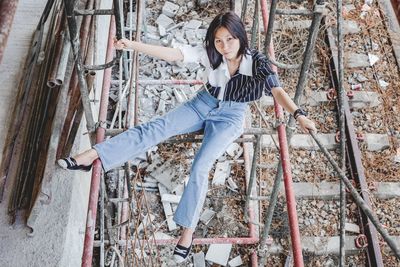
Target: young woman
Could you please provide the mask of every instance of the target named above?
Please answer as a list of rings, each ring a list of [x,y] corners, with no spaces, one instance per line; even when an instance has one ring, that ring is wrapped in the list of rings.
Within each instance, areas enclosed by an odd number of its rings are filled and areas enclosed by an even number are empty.
[[[132,49],[166,61],[200,62],[206,69],[205,85],[203,89],[199,91],[195,97],[161,117],[130,129],[76,156],[58,160],[58,164],[65,169],[74,170],[89,170],[93,161],[99,157],[106,172],[139,155],[155,145],[173,136],[192,132],[204,129],[204,140],[194,159],[190,174],[190,178],[174,216],[174,221],[183,228],[182,234],[174,251],[174,257],[177,263],[187,260],[192,244],[192,235],[198,222],[207,192],[209,171],[214,163],[225,151],[230,144],[242,134],[244,117],[248,102],[259,99],[265,93],[273,96],[280,105],[294,116],[304,132],[316,131],[314,124],[295,104],[281,87],[277,74],[273,72],[265,56],[256,51],[248,49],[248,41],[244,26],[239,17],[233,11],[216,16],[209,26],[203,47],[193,47],[186,45],[174,48],[155,46],[133,41],[122,39],[115,42],[115,49]]]

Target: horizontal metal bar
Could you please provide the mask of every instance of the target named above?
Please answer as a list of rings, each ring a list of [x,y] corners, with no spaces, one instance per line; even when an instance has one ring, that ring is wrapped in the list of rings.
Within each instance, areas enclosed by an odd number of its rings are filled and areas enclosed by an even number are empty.
[[[275,131],[269,129],[261,128],[244,128],[243,136],[244,135],[266,135],[275,134]],[[121,133],[125,131],[125,129],[106,129],[106,135],[109,136],[114,136]],[[197,135],[201,135],[203,132],[204,131],[199,131],[197,132],[186,135],[190,137]]]
[[[276,14],[283,15],[296,15],[307,16],[311,16],[313,15],[313,11],[309,10],[290,9],[276,9]]]
[[[74,10],[74,14],[79,16],[94,15],[113,15],[114,13],[113,9],[103,9],[95,10],[91,9],[93,10]]]

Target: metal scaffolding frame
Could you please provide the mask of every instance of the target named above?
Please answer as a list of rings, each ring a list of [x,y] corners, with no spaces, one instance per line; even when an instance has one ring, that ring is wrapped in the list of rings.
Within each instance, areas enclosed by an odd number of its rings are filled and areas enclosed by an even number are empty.
[[[129,88],[128,120],[126,124],[129,127],[137,124],[139,105],[138,99],[139,91],[139,84],[201,84],[201,81],[193,80],[138,80],[139,61],[137,53],[123,55],[117,51],[117,57],[112,58],[112,38],[115,34],[119,40],[123,35],[122,29],[124,24],[123,9],[120,0],[113,0],[114,8],[110,10],[99,10],[95,8],[88,10],[75,10],[75,1],[64,1],[70,35],[72,50],[74,55],[83,108],[87,121],[87,129],[91,136],[92,143],[94,143],[94,136],[96,132],[96,143],[103,141],[106,136],[118,134],[123,129],[105,129],[104,124],[106,117],[109,85],[113,83],[119,85],[120,101]],[[131,222],[134,215],[133,205],[140,209],[147,208],[146,191],[142,190],[138,192],[131,188],[131,179],[141,179],[139,172],[133,175],[129,161],[124,168],[124,177],[120,186],[121,192],[118,197],[118,224],[113,226],[104,212],[104,206],[113,201],[107,198],[104,188],[104,174],[102,173],[100,160],[95,160],[93,168],[88,213],[86,227],[84,249],[82,257],[82,266],[91,266],[94,247],[100,247],[100,265],[104,267],[104,256],[107,251],[113,251],[113,258],[118,257],[120,261],[124,260],[135,263],[147,264],[135,258],[135,253],[120,252],[118,247],[128,249],[140,248],[142,257],[145,249],[154,249],[156,256],[158,250],[156,245],[173,244],[178,240],[155,240],[153,233],[145,233],[145,238],[139,237],[138,232],[130,233],[129,225],[138,225],[139,220]],[[292,182],[288,152],[288,141],[291,137],[292,133],[291,129],[294,124],[294,119],[290,117],[288,126],[285,127],[282,108],[275,101],[275,113],[277,121],[281,158],[264,224],[263,237],[259,240],[255,225],[260,224],[254,220],[254,211],[249,201],[260,200],[254,193],[255,180],[258,157],[260,147],[261,135],[271,133],[258,129],[246,129],[245,135],[254,135],[254,138],[250,137],[241,138],[236,141],[253,143],[255,148],[251,163],[245,157],[245,164],[248,168],[246,174],[248,185],[246,196],[246,218],[249,224],[249,237],[215,238],[194,239],[193,244],[229,243],[236,244],[258,244],[260,240],[262,263],[265,258],[265,247],[280,183],[283,175],[284,179],[290,225],[291,240],[295,266],[303,266],[302,252]],[[314,6],[314,11],[299,12],[291,10],[276,10],[277,0],[272,0],[269,20],[267,13],[267,5],[266,1],[261,0],[261,11],[266,32],[266,46],[269,50],[266,54],[273,65],[286,68],[301,68],[294,101],[298,103],[303,91],[317,36],[325,5],[324,0],[318,0]],[[312,15],[313,19],[307,44],[304,54],[304,59],[302,65],[287,65],[275,61],[271,37],[275,14],[296,15]],[[107,54],[107,63],[100,65],[85,65],[81,57],[76,16],[110,15],[113,14],[110,26]],[[103,89],[100,103],[99,124],[94,123],[91,109],[87,82],[84,76],[85,71],[95,70],[106,69],[103,81]],[[320,143],[315,134],[311,134],[350,191],[356,202],[376,227],[398,257],[399,251],[354,188]],[[136,40],[140,40],[142,19],[143,1],[138,0],[136,4],[137,17],[136,22]],[[99,193],[101,199],[100,240],[94,241],[94,233]],[[120,68],[120,76],[118,81],[111,81],[111,69],[118,61]],[[167,141],[172,143],[185,142],[200,142],[199,138],[190,135],[184,139],[171,139]],[[105,230],[106,226],[110,234],[110,229],[117,229],[117,243],[113,239],[105,240]],[[251,256],[253,267],[258,265],[257,255],[255,251]],[[258,20],[258,16],[254,16],[257,21],[253,22],[254,28],[251,32],[256,33]],[[150,261],[150,266],[159,263],[158,255],[154,261]],[[115,115],[121,121],[121,106]],[[132,38],[133,25],[129,25],[129,34]],[[242,17],[246,12],[246,7],[243,7]],[[130,11],[132,14],[132,1],[130,1]],[[106,252],[105,245],[110,246]],[[130,239],[133,234],[134,240]]]

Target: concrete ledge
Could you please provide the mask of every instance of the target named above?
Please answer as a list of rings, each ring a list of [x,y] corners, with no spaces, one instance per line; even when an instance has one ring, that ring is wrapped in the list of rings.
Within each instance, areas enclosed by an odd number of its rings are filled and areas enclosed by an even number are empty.
[[[339,255],[340,236],[326,237],[318,237],[304,236],[300,238],[303,252],[307,252],[316,255]],[[345,247],[345,251],[346,255],[352,255],[357,254],[363,251],[365,249],[360,249],[355,246],[355,240],[358,236],[346,236]],[[279,243],[274,243],[268,247],[268,252],[271,254],[281,254],[286,252]],[[391,236],[391,237],[399,247],[400,244],[400,236]],[[384,250],[391,254],[392,254],[391,249],[385,244]]]
[[[350,108],[370,108],[378,106],[381,104],[381,101],[378,93],[370,91],[352,91],[354,95],[351,99],[348,99],[349,104]],[[332,101],[327,98],[327,91],[314,91],[302,98],[300,105],[304,106],[305,105],[313,106],[317,106],[325,104]],[[261,100],[262,106],[273,106],[273,97],[268,96],[264,96]]]
[[[359,143],[361,144],[365,144],[368,151],[380,151],[386,149],[390,147],[389,138],[386,134],[365,134],[365,141]],[[306,134],[295,134],[290,141],[290,146],[294,149],[315,150],[319,150],[318,146],[310,135]],[[329,134],[321,133],[316,135],[324,147],[329,150],[332,150],[337,148],[339,144],[335,141],[335,134]],[[261,141],[263,148],[276,149],[275,143],[279,148],[279,143],[277,134],[272,135],[263,135]]]
[[[325,182],[317,184],[310,183],[306,182],[297,182],[293,183],[293,187],[296,199],[311,199],[334,200],[338,200],[340,195],[340,186],[339,182]],[[400,198],[400,182],[380,182],[376,184],[376,190],[371,190],[371,194],[373,194],[376,198],[381,199]],[[284,189],[282,185],[281,189],[282,193]]]

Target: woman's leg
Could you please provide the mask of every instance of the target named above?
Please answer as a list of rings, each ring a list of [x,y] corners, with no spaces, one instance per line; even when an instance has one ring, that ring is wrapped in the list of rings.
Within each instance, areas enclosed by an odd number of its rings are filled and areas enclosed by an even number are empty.
[[[128,130],[101,143],[97,144],[91,149],[79,154],[74,157],[78,165],[90,165],[95,159],[100,158],[104,169],[106,171],[121,165],[125,162],[138,156],[153,146],[175,135],[197,131],[203,128],[204,123],[203,119],[197,110],[190,103],[197,100],[193,100],[184,104],[169,112],[163,116],[129,129]]]
[[[215,161],[225,152],[228,147],[235,139],[239,137],[243,130],[241,122],[234,124],[223,121],[206,121],[204,132],[204,137],[202,145],[196,155],[191,169],[190,178],[186,187],[174,216],[174,221],[185,228],[178,244],[185,246],[189,246],[191,242],[193,232],[198,222],[200,213],[202,209],[207,192],[208,186],[208,175]]]
[[[93,161],[99,157],[99,156],[96,150],[92,148],[92,149],[87,150],[79,154],[74,156],[75,162],[76,160],[77,165],[82,165],[86,166],[92,164]]]

